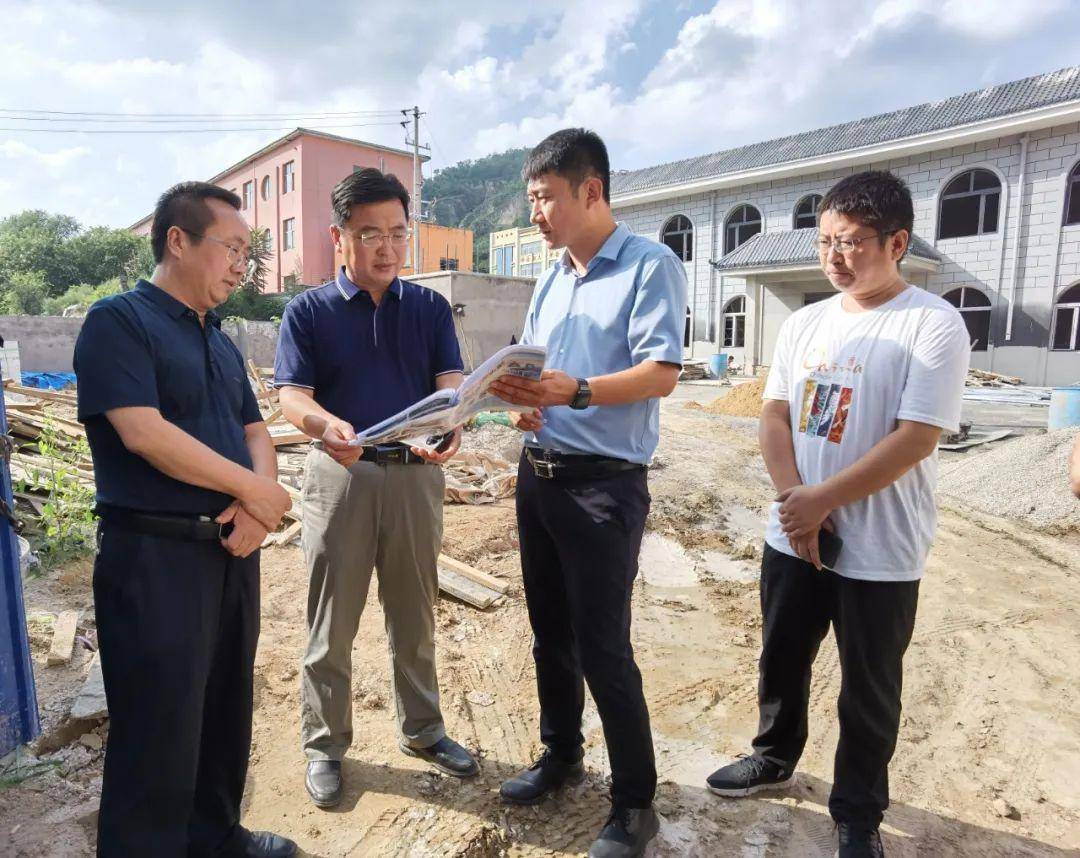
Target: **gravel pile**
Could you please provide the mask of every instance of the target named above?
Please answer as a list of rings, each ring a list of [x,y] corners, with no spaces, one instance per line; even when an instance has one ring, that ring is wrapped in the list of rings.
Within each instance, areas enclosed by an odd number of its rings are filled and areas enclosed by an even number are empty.
[[[1041,434],[1034,434],[1007,441],[986,453],[941,464],[938,491],[942,496],[986,513],[1015,519],[1034,527],[1057,533],[1080,530],[1080,501],[1069,491],[1068,462],[1072,446],[1080,429],[1072,427]]]

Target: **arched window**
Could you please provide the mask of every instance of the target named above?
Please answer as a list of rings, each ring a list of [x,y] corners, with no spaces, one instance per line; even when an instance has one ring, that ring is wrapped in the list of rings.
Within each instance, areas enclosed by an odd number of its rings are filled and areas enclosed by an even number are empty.
[[[1060,295],[1055,306],[1054,327],[1052,338],[1052,349],[1058,350],[1080,351],[1080,283],[1072,286]]]
[[[744,296],[739,296],[730,300],[725,306],[723,313],[723,347],[738,348],[744,347],[745,339],[745,322],[746,316]]]
[[[661,231],[661,241],[675,252],[680,259],[685,262],[692,261],[693,249],[693,237],[694,229],[690,219],[683,215],[675,215],[666,222]]]
[[[753,206],[745,204],[736,208],[729,216],[725,222],[724,247],[725,255],[738,247],[754,235],[760,233],[762,229],[762,221],[760,212]]]
[[[794,219],[793,221],[795,229],[812,228],[817,226],[817,210],[823,198],[821,194],[812,194],[802,198],[797,204],[794,211]]]
[[[266,228],[264,232],[265,248],[268,253],[273,251],[273,235],[270,229]]]
[[[270,198],[271,188],[271,180],[268,175],[263,178],[261,185],[261,195],[263,200],[267,202]]]
[[[1080,162],[1076,162],[1068,176],[1065,195],[1064,220],[1064,225],[1080,224]]]
[[[995,174],[986,169],[973,169],[956,176],[945,188],[941,197],[938,224],[938,238],[942,239],[980,235],[997,232],[1001,190],[1001,183]]]
[[[959,310],[967,328],[973,351],[987,351],[991,318],[991,302],[983,292],[973,287],[960,287],[947,292],[943,298]]]

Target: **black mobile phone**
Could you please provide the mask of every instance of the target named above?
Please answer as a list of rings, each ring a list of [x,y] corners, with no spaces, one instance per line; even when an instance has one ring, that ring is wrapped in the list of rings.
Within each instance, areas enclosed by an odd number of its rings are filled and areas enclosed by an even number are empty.
[[[843,546],[843,540],[833,532],[823,527],[819,532],[819,556],[823,567],[834,570]]]
[[[453,440],[454,432],[452,431],[442,436],[432,436],[428,438],[428,443],[429,445],[438,443],[434,451],[437,453],[445,452],[449,447]]]

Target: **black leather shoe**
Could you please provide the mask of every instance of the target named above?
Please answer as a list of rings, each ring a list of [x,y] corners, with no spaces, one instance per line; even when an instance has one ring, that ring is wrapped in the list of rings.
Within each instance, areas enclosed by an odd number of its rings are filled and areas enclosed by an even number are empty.
[[[241,833],[239,848],[229,854],[234,855],[238,858],[289,858],[297,854],[297,844],[290,840],[275,833],[262,831],[245,831]]]
[[[305,782],[307,790],[314,804],[321,808],[328,808],[336,806],[341,800],[343,791],[341,769],[342,765],[340,761],[330,760],[317,760],[308,762]]]
[[[598,838],[592,845],[588,853],[588,858],[639,858],[644,855],[646,848],[659,830],[659,820],[653,808],[637,809],[614,807]]]
[[[539,803],[545,795],[554,791],[567,782],[576,783],[580,782],[585,774],[582,760],[570,763],[555,757],[549,749],[531,766],[503,783],[500,790],[501,799],[507,803],[521,805],[531,805]]]
[[[836,853],[837,858],[884,858],[884,851],[877,826],[861,826],[842,822],[838,824],[838,849]]]
[[[425,760],[439,770],[446,774],[457,777],[469,777],[478,774],[479,766],[470,752],[462,746],[448,737],[444,737],[436,743],[426,748],[416,748],[400,742],[401,749],[405,754]]]

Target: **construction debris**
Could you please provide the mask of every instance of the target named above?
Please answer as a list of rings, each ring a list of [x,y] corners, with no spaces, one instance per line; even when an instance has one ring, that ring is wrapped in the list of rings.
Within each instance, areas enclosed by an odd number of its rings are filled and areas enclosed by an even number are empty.
[[[707,364],[703,361],[689,360],[684,360],[678,381],[689,381],[702,380],[709,377],[709,369]]]
[[[79,615],[78,611],[64,611],[59,616],[54,626],[52,644],[46,659],[47,666],[56,666],[66,664],[71,660]]]
[[[992,432],[973,432],[955,433],[964,437],[959,440],[950,440],[952,435],[938,445],[939,449],[951,451],[958,451],[1004,439],[1012,434],[1011,430],[1000,430]]]
[[[1023,384],[1023,378],[1004,375],[974,368],[969,368],[967,377],[966,386],[973,387],[987,387],[1018,386]]]
[[[464,451],[454,456],[445,466],[445,500],[453,503],[482,504],[513,496],[516,488],[516,467],[505,460],[485,453]]]
[[[76,720],[99,719],[107,717],[108,712],[100,662],[100,654],[95,652],[88,675],[81,690],[72,707],[70,714],[71,718]]]

